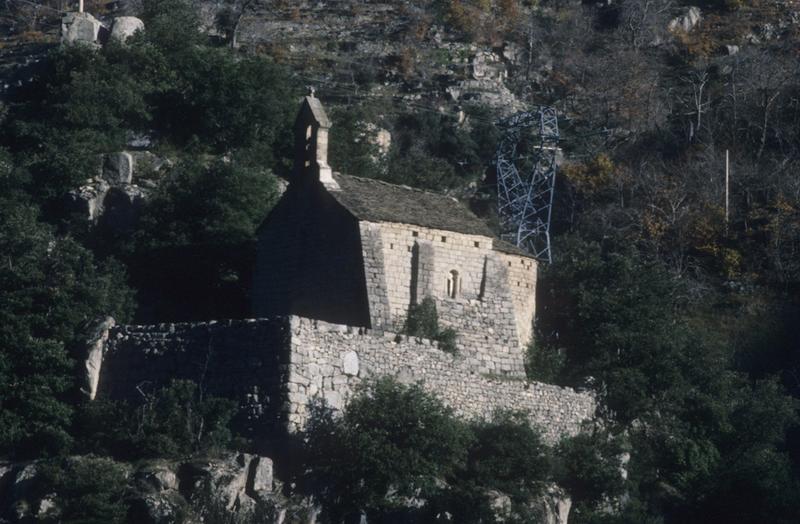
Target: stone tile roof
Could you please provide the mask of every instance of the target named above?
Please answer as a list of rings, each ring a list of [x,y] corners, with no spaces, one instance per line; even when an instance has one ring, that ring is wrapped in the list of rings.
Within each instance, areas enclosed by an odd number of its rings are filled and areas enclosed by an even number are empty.
[[[349,176],[335,173],[334,178],[340,187],[340,191],[330,191],[331,195],[354,215],[361,220],[376,222],[381,221],[403,223],[473,235],[493,237],[493,233],[484,222],[471,213],[466,207],[454,198],[444,195],[372,179]]]
[[[534,256],[518,247],[513,244],[503,240],[495,238],[493,242],[493,246],[494,250],[506,253],[525,257],[530,258],[535,258]]]
[[[459,201],[446,195],[376,180],[334,173],[334,178],[340,189],[328,191],[338,202],[360,220],[375,222],[382,221],[418,225],[424,227],[492,238],[495,249],[502,252],[533,258],[529,254],[509,243],[498,239],[490,228]]]

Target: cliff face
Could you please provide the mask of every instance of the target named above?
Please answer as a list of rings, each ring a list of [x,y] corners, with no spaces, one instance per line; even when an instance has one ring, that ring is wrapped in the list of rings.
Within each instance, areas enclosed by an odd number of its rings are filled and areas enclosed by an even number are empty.
[[[478,104],[488,106],[502,113],[509,113],[522,108],[522,103],[507,86],[510,74],[523,58],[521,50],[492,25],[491,13],[485,13],[482,20],[475,19],[476,28],[488,34],[481,36],[454,31],[443,23],[446,16],[424,2],[358,2],[345,0],[336,2],[271,2],[269,7],[245,11],[237,31],[237,45],[252,51],[266,53],[291,66],[302,81],[318,88],[324,98],[343,101],[388,99],[411,105],[420,104],[457,112],[462,104]],[[220,9],[217,2],[203,2],[199,8],[209,31],[218,31],[214,18]]]

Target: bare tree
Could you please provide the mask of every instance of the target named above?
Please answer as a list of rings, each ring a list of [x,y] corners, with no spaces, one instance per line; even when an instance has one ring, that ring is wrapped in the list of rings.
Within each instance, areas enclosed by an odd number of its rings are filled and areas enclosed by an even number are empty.
[[[669,15],[675,4],[672,0],[626,0],[621,7],[621,19],[620,26],[621,32],[625,37],[626,45],[630,46],[633,50],[638,52],[641,47],[660,43],[665,38]]]

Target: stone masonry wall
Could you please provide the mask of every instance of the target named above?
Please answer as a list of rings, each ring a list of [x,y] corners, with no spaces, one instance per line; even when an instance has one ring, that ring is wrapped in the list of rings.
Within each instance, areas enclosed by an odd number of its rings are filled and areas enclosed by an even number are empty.
[[[382,222],[368,224],[372,228],[379,231],[383,260],[385,267],[390,316],[395,330],[399,330],[406,319],[408,307],[414,298],[418,301],[423,297],[417,297],[412,297],[412,261],[415,244],[425,242],[429,245],[434,254],[432,262],[433,267],[428,268],[434,276],[424,294],[436,298],[446,297],[446,286],[447,274],[452,270],[458,271],[461,281],[460,297],[466,300],[480,298],[485,256],[492,254],[492,242],[490,238],[473,235],[468,235],[407,224]]]
[[[536,263],[528,258],[504,254],[494,250],[492,238],[405,224],[382,222],[377,223],[361,222],[360,227],[371,315],[372,327],[392,331],[401,331],[410,305],[427,297],[434,298],[442,327],[451,327],[458,332],[457,346],[476,371],[524,377],[524,347],[530,339],[535,297]],[[448,295],[448,279],[454,271],[458,277],[456,297]]]
[[[142,396],[168,384],[173,379],[186,379],[194,381],[208,394],[234,399],[248,410],[253,428],[279,429],[285,425],[282,408],[285,404],[285,387],[288,377],[288,353],[290,334],[288,318],[194,323],[146,325],[122,325],[111,329],[105,345],[98,389],[98,397],[139,401]]]
[[[439,350],[432,341],[294,317],[185,324],[164,324],[148,326],[119,326],[112,329],[105,344],[98,390],[98,397],[135,400],[174,379],[192,379],[208,394],[235,399],[248,411],[252,429],[297,431],[306,424],[309,401],[316,397],[324,398],[333,408],[343,408],[356,385],[366,379],[390,375],[405,383],[419,382],[459,414],[470,418],[490,416],[497,409],[526,410],[532,422],[541,428],[548,442],[554,443],[563,435],[573,435],[579,431],[581,422],[593,417],[596,403],[591,395],[556,386],[475,373],[465,357],[451,355]]]
[[[563,435],[575,435],[583,422],[594,417],[595,401],[592,395],[552,385],[473,373],[466,359],[440,351],[433,342],[389,333],[376,334],[367,330],[296,317],[291,318],[291,361],[288,380],[288,429],[295,432],[306,424],[308,401],[315,397],[324,398],[333,408],[342,409],[357,384],[364,380],[384,376],[392,376],[405,383],[420,382],[424,388],[453,408],[457,414],[470,418],[486,418],[499,409],[526,410],[531,421],[541,429],[547,442],[555,444]]]
[[[498,253],[501,262],[506,268],[507,284],[513,301],[518,335],[521,345],[527,346],[532,337],[532,320],[535,316],[535,303],[537,276],[537,260],[510,254]]]
[[[370,326],[370,316],[358,221],[329,195],[320,183],[301,185],[292,183],[258,232],[258,248],[253,289],[253,312],[256,317],[270,317],[293,314],[351,325]]]

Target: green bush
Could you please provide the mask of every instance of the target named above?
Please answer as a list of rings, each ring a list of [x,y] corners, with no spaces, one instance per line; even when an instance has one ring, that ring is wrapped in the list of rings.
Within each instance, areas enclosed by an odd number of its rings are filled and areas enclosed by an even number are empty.
[[[86,451],[101,452],[126,460],[163,457],[182,457],[231,447],[235,442],[230,426],[236,411],[236,405],[233,401],[210,396],[202,396],[195,382],[184,380],[174,380],[169,385],[154,392],[138,407],[125,402],[99,400],[85,406],[78,415],[77,433],[81,435],[79,446]]]
[[[503,411],[495,414],[491,420],[478,422],[471,426],[475,438],[469,452],[465,470],[452,479],[448,479],[450,487],[439,510],[445,510],[452,514],[455,522],[475,523],[484,522],[534,522],[539,520],[538,508],[531,506],[531,502],[543,493],[545,486],[551,479],[551,451],[543,442],[540,433],[531,426],[524,413]],[[492,507],[491,492],[499,492],[509,497],[511,504],[506,513],[498,514],[498,509]]]
[[[585,431],[573,437],[562,440],[556,448],[556,479],[559,485],[566,489],[576,506],[584,513],[589,513],[597,509],[602,512],[602,505],[614,497],[621,495],[625,485],[621,470],[621,461],[624,450],[621,440],[604,431],[596,430]]]
[[[66,192],[81,185],[97,171],[98,154],[124,150],[131,135],[148,135],[157,140],[154,149],[187,148],[191,156],[258,150],[260,165],[284,169],[289,164],[283,158],[290,150],[291,121],[295,110],[295,93],[287,73],[280,67],[261,57],[239,57],[229,50],[211,47],[200,31],[195,8],[183,0],[147,0],[144,15],[148,30],[123,45],[112,42],[98,50],[77,46],[62,47],[52,52],[42,64],[43,70],[30,87],[18,95],[9,106],[9,125],[0,127],[0,135],[20,164],[32,173],[35,183],[27,187],[36,197],[52,204],[58,203]]]
[[[529,343],[526,352],[526,374],[529,379],[551,384],[557,384],[561,382],[566,362],[566,356],[564,352],[557,348],[541,345],[537,345],[535,339]]]
[[[39,464],[39,475],[36,479],[36,489],[42,497],[55,494],[56,513],[46,514],[40,521],[68,524],[113,524],[125,522],[127,508],[124,501],[126,488],[127,472],[124,466],[110,459],[97,457],[91,456],[65,458]]]
[[[99,266],[90,252],[69,238],[56,236],[50,227],[40,222],[35,208],[0,197],[0,251],[3,261],[0,265],[0,452],[14,456],[26,456],[64,451],[68,448],[71,438],[67,432],[73,408],[66,402],[68,391],[76,386],[70,351],[80,346],[89,325],[99,317],[110,314],[124,322],[129,316],[131,308],[131,293],[125,284],[124,275],[117,265],[110,262]]]
[[[457,332],[451,328],[440,329],[438,321],[438,314],[435,302],[431,297],[425,297],[420,303],[410,305],[404,328],[404,333],[413,336],[431,339],[439,342],[439,348],[448,353],[456,353],[457,349],[456,344]]]
[[[426,338],[433,339],[439,334],[438,314],[435,302],[431,297],[426,297],[417,304],[412,304],[409,308],[404,330],[405,334]]]
[[[408,498],[433,499],[442,493],[441,479],[452,477],[465,464],[471,435],[466,425],[454,418],[451,410],[417,385],[404,386],[387,377],[360,388],[340,418],[334,418],[329,410],[317,406],[312,412],[312,419],[306,436],[307,442],[309,480],[333,523],[346,515],[365,511],[370,521],[406,507]]]

